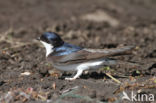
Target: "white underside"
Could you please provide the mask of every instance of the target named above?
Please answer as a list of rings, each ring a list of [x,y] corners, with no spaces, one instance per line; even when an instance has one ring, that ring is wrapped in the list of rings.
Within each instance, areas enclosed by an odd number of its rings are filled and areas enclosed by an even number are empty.
[[[104,61],[96,61],[92,62],[89,62],[77,64],[76,62],[76,64],[62,65],[53,64],[54,67],[60,70],[65,71],[72,71],[85,70],[90,69],[95,70],[99,68],[103,62],[106,62]]]
[[[53,46],[52,45],[47,43],[43,41],[40,41],[44,46],[46,50],[46,57],[51,53],[53,52]]]
[[[98,62],[93,62],[83,63],[79,65],[76,69],[79,70],[80,69],[85,70],[90,68],[93,67],[100,65],[105,61],[96,61]]]

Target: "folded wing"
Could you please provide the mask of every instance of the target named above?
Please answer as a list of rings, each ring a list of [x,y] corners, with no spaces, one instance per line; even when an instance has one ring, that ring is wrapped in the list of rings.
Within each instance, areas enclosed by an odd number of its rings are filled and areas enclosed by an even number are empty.
[[[73,63],[79,63],[87,61],[91,61],[100,59],[107,58],[111,56],[122,55],[124,55],[131,51],[131,50],[135,48],[135,46],[124,46],[126,47],[111,49],[107,49],[109,50],[103,49],[83,49],[77,52],[71,53],[71,54],[64,57],[58,62],[62,63],[66,63],[64,64],[68,63],[66,64],[70,63],[68,64]]]

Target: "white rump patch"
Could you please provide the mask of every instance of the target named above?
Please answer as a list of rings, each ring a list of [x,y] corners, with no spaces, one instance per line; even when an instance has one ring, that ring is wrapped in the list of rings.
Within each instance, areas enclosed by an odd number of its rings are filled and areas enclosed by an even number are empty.
[[[89,49],[86,48],[83,50],[94,53],[96,52],[101,53],[109,53],[110,51],[109,50],[99,49]]]

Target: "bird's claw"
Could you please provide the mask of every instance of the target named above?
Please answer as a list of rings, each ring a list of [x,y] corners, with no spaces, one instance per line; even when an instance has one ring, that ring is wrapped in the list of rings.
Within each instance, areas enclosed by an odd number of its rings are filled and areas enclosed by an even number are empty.
[[[74,78],[65,78],[65,80],[67,80],[72,81],[76,79]]]

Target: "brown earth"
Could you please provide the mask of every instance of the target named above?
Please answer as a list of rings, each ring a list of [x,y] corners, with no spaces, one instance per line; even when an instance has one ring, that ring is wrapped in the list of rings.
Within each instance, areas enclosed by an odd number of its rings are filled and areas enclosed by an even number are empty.
[[[156,22],[156,0],[77,0],[5,0],[1,0],[0,3],[0,101],[6,103],[19,103],[23,102],[30,103],[44,103],[48,102],[53,103],[106,103],[104,102],[127,103],[131,101],[126,100],[122,100],[123,91],[129,94],[132,90],[141,94],[154,94],[156,98]],[[125,61],[132,61],[137,62],[140,66],[135,68],[126,66],[127,65],[121,66],[111,67],[111,69],[106,71],[109,72],[122,83],[120,85],[105,75],[106,70],[101,70],[101,71],[85,73],[78,79],[74,81],[65,81],[63,76],[69,76],[72,74],[55,71],[53,67],[46,62],[45,54],[45,50],[42,45],[35,40],[38,36],[47,31],[58,32],[65,41],[84,47],[93,48],[115,48],[122,45],[136,45],[137,47],[135,51],[133,51],[132,55],[127,55],[119,58]],[[31,75],[21,75],[25,72],[29,72]]]

